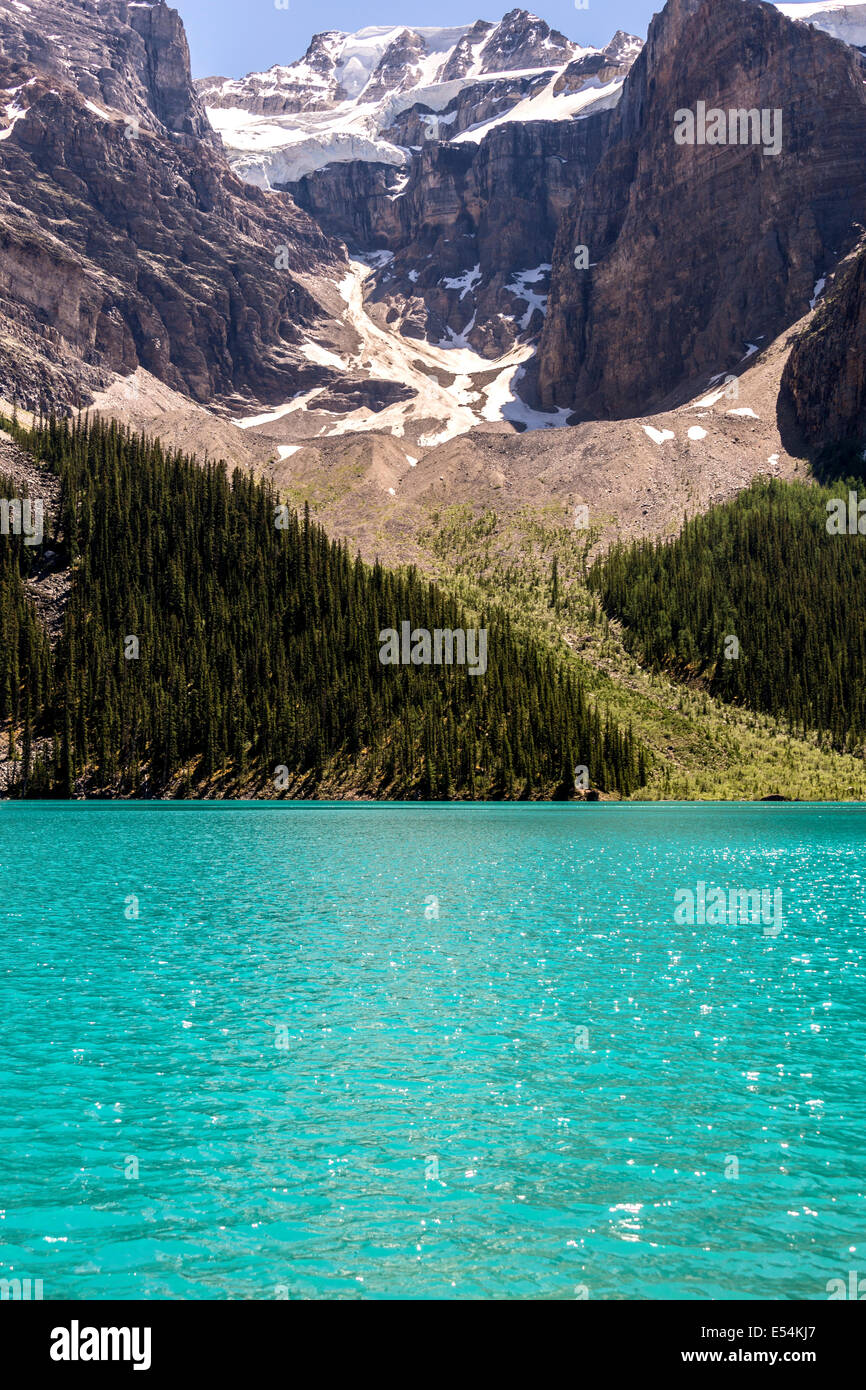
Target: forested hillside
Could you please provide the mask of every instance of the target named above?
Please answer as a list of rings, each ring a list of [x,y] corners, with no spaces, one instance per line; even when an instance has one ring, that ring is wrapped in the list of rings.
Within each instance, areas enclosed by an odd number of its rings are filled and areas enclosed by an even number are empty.
[[[58,531],[74,576],[63,632],[51,659],[23,589],[22,577],[34,553],[13,536],[0,539],[2,640],[0,686],[10,746],[20,755],[12,794],[45,795],[329,795],[338,784],[349,794],[437,797],[538,797],[571,793],[575,764],[587,765],[592,787],[629,794],[646,780],[645,756],[628,730],[620,730],[588,699],[576,673],[526,636],[516,634],[502,610],[471,614],[413,571],[395,573],[362,563],[305,516],[279,511],[276,494],[238,469],[230,478],[223,464],[205,465],[103,421],[46,420],[27,430],[3,421],[22,447],[60,476],[63,499]],[[487,628],[487,673],[472,675],[466,665],[383,666],[378,633],[406,622],[425,629]]]
[[[588,577],[609,615],[622,619],[628,648],[649,667],[701,682],[719,698],[784,718],[792,732],[820,731],[840,750],[860,750],[866,737],[866,535],[828,533],[828,500],[844,499],[847,516],[848,484],[826,488],[759,480],[734,500],[686,522],[674,541],[643,542],[617,547],[593,566]]]

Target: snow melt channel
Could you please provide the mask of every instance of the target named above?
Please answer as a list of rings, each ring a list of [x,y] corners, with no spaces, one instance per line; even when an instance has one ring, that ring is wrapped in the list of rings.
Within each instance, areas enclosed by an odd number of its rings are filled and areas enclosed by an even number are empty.
[[[365,282],[374,272],[374,267],[352,259],[349,272],[337,287],[346,305],[346,320],[358,334],[359,346],[354,353],[341,358],[311,343],[301,349],[310,360],[362,374],[373,380],[400,381],[413,389],[414,398],[393,403],[377,413],[366,407],[342,414],[313,437],[318,438],[367,431],[384,431],[401,438],[412,423],[428,427],[417,439],[422,448],[436,446],[464,433],[483,421],[508,421],[531,430],[563,426],[571,412],[564,408],[549,413],[532,409],[519,396],[516,388],[535,349],[529,344],[516,344],[499,359],[486,359],[467,346],[441,347],[416,339],[410,340],[372,320],[366,310],[364,299]],[[316,409],[315,398],[326,389],[320,386],[266,412],[233,421],[243,429],[269,424],[299,410]],[[475,387],[472,376],[497,373],[485,386]]]

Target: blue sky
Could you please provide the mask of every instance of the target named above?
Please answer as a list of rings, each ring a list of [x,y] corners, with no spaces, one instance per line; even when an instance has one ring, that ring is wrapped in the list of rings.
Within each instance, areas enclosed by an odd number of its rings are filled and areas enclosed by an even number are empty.
[[[433,6],[414,0],[289,0],[290,9],[277,9],[274,0],[169,0],[182,16],[188,33],[194,77],[214,75],[237,76],[301,57],[314,33],[330,29],[352,32],[368,25],[401,24],[424,27],[469,24],[479,18],[497,20],[515,4],[515,0],[500,0],[499,5],[478,0],[440,0]],[[603,47],[618,28],[644,37],[651,14],[663,7],[664,0],[590,0],[588,9],[575,9],[574,0],[545,0],[540,4],[524,4],[574,41]]]

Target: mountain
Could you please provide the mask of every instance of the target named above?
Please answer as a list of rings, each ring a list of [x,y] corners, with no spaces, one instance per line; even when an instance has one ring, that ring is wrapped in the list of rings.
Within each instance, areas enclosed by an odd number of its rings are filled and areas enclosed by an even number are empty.
[[[2,2],[0,15],[0,394],[35,406],[40,399],[76,404],[113,380],[143,370],[200,403],[220,397],[260,398],[271,391],[287,397],[311,381],[310,362],[298,349],[308,329],[329,314],[310,289],[310,272],[333,278],[346,254],[283,194],[269,197],[234,176],[190,79],[188,50],[181,20],[164,3],[128,4],[121,0],[30,0],[29,4]]]
[[[146,768],[148,790],[267,793],[276,720],[297,795],[319,786],[336,794],[562,794],[573,749],[561,721],[575,719],[600,758],[599,785],[646,796],[853,796],[863,789],[861,727],[852,702],[816,695],[825,678],[798,668],[805,645],[782,641],[779,611],[807,625],[838,602],[848,560],[823,554],[812,593],[808,564],[783,567],[762,553],[759,595],[726,551],[776,516],[774,546],[810,546],[823,501],[809,473],[861,469],[866,440],[863,250],[864,60],[856,28],[813,6],[806,23],[758,0],[669,0],[643,43],[621,32],[603,49],[584,49],[523,10],[451,30],[396,28],[317,36],[304,60],[245,78],[192,82],[182,23],[163,2],[0,0],[0,395],[9,398],[0,444],[4,497],[38,490],[52,518],[48,550],[10,542],[0,563],[0,781],[39,789],[129,794]],[[446,691],[379,686],[351,615],[385,592],[437,619],[502,615],[502,658],[530,679]],[[686,516],[725,520],[710,607],[695,630],[681,584],[708,532],[694,527],[667,553]],[[161,654],[139,672],[146,710],[118,665],[116,617],[129,632],[141,623]],[[618,539],[641,543],[615,596],[591,583],[592,562]],[[680,143],[675,137],[717,104],[746,143]],[[312,517],[293,524],[290,564],[259,527],[275,498]],[[718,631],[746,621],[750,652],[735,680],[715,668]],[[74,414],[80,404],[118,428],[46,424],[41,405]],[[765,507],[737,509],[736,496],[768,476],[778,485]],[[788,607],[775,604],[772,584],[790,574]],[[671,586],[646,587],[655,567],[670,566]],[[740,586],[736,613],[722,604],[729,578]],[[141,545],[122,542],[139,508]],[[553,700],[559,671],[576,693]],[[213,458],[239,467],[230,486]],[[315,631],[330,644],[312,659]]]
[[[265,430],[287,450],[303,439],[376,431],[422,451],[475,428],[551,428],[579,418],[627,417],[677,402],[796,323],[858,236],[866,208],[866,182],[858,152],[866,130],[863,58],[853,42],[861,6],[768,6],[753,0],[671,0],[651,25],[647,44],[620,31],[605,49],[583,48],[524,10],[453,28],[380,27],[315,36],[303,58],[244,78],[191,80],[183,25],[168,5],[87,0],[0,4],[0,200],[0,394],[29,403],[90,401],[133,411],[142,391],[156,413],[178,415],[192,402],[230,413],[252,442]],[[673,113],[698,103],[781,112],[780,147],[679,145],[673,140]],[[256,456],[265,445],[237,444],[238,457]],[[591,264],[574,266],[579,245]]]
[[[259,187],[285,189],[326,231],[361,252],[388,251],[391,258],[369,287],[368,297],[404,335],[470,348],[492,362],[540,329],[555,234],[561,216],[599,160],[625,77],[641,48],[641,40],[620,31],[603,51],[579,46],[524,10],[514,9],[495,25],[482,20],[462,29],[364,29],[353,35],[317,34],[302,60],[236,81],[208,78],[195,85],[239,177]]]
[[[589,698],[574,667],[534,638],[513,631],[507,614],[494,608],[477,618],[419,575],[366,566],[309,519],[279,506],[271,488],[239,473],[230,481],[223,465],[206,466],[105,422],[48,422],[30,431],[3,420],[35,470],[62,481],[62,505],[49,519],[51,555],[61,551],[74,573],[60,640],[51,651],[26,599],[24,583],[33,556],[14,535],[0,552],[0,723],[20,733],[21,754],[9,789],[19,795],[280,795],[370,794],[387,797],[528,799],[572,794],[574,763],[582,761],[595,788],[628,793],[646,780],[646,752]],[[382,660],[383,629],[399,631],[404,623],[413,643],[399,663]],[[421,661],[416,632],[441,643]],[[106,546],[106,516],[113,541]]]
[[[478,423],[533,422],[516,389],[544,311],[547,271],[560,215],[602,152],[610,110],[640,42],[620,33],[605,52],[582,49],[524,10],[457,30],[383,31],[318,36],[304,61],[268,79],[268,102],[304,108],[304,121],[325,121],[313,144],[328,146],[328,166],[278,189],[211,127],[202,98],[262,105],[262,83],[252,77],[221,97],[190,81],[188,48],[180,19],[166,4],[46,0],[23,6],[0,3],[0,152],[3,228],[0,238],[0,396],[29,405],[99,403],[128,415],[179,416],[194,403],[228,411],[244,424],[291,410],[293,423],[331,436],[357,428],[393,429],[416,448]],[[211,118],[264,121],[274,148],[311,137],[296,113],[267,116],[209,105]],[[411,365],[412,341],[424,339],[440,356]],[[349,268],[343,238],[355,253],[379,253],[379,259]],[[346,138],[363,159],[329,160]],[[465,359],[459,364],[441,353],[463,342]],[[349,202],[358,211],[350,228],[338,210]],[[234,454],[245,461],[250,448],[238,438]]]
[[[790,447],[809,452],[820,475],[864,476],[864,456],[866,452],[866,249],[861,244],[838,270],[810,325],[795,338],[781,381],[780,402],[788,426]]]

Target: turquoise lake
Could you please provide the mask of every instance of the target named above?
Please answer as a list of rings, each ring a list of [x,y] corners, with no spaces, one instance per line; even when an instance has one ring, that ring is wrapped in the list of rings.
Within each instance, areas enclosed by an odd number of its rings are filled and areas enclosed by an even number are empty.
[[[827,1299],[827,1281],[866,1274],[866,807],[833,805],[458,805],[6,803],[0,806],[2,961],[0,968],[0,1277],[43,1279],[44,1298],[354,1298]],[[675,894],[702,883],[730,890],[781,890],[781,923],[675,921]]]

